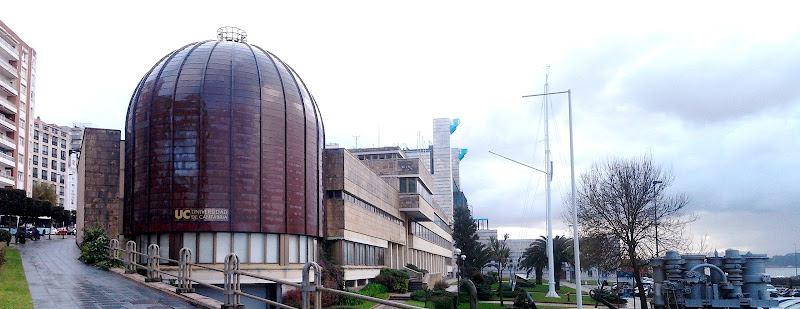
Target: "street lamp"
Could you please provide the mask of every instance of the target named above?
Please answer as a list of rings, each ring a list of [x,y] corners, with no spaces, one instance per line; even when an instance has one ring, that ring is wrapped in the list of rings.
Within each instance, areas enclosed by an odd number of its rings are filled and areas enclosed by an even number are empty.
[[[653,182],[652,180],[653,190],[654,213],[655,233],[655,249],[656,257],[660,256],[659,255],[658,240],[658,223],[657,208],[656,191],[656,186],[657,184],[661,184],[664,182],[659,180],[654,180]]]

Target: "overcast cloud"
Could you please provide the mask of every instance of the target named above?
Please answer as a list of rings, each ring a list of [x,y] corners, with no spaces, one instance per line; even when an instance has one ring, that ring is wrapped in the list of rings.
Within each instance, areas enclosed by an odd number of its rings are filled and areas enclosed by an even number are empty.
[[[431,119],[441,117],[460,118],[463,122],[453,136],[453,147],[471,149],[461,165],[462,186],[478,218],[488,218],[492,227],[511,232],[512,238],[534,238],[544,234],[544,182],[541,174],[487,153],[491,150],[535,166],[544,166],[540,99],[521,99],[523,95],[543,92],[545,66],[550,66],[550,90],[573,90],[576,171],[579,175],[595,161],[611,156],[633,156],[647,153],[676,175],[672,191],[687,193],[693,199],[688,209],[701,217],[689,228],[693,241],[705,237],[711,249],[737,248],[767,254],[786,254],[800,241],[800,194],[797,188],[800,170],[800,86],[800,25],[796,20],[794,2],[759,4],[672,2],[660,4],[594,2],[559,4],[516,2],[489,3],[441,2],[267,2],[139,1],[130,3],[17,1],[5,4],[0,19],[37,50],[36,115],[48,122],[65,125],[88,121],[107,128],[122,129],[128,100],[138,81],[160,57],[190,42],[214,38],[216,28],[229,24],[247,30],[249,42],[271,51],[292,66],[304,80],[320,106],[328,141],[347,147],[359,146],[398,145],[414,148],[431,140]],[[568,133],[565,95],[552,98],[553,108],[551,137],[556,167],[553,200],[555,234],[566,234],[566,226],[561,222],[562,198],[569,186]]]

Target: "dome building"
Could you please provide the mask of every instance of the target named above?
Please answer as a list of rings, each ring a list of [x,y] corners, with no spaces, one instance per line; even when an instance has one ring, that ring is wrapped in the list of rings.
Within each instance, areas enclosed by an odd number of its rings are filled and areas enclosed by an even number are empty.
[[[154,243],[161,247],[161,255],[176,259],[181,247],[193,249],[195,262],[220,264],[229,252],[237,253],[244,269],[249,264],[259,264],[259,269],[282,268],[296,264],[297,274],[304,263],[315,259],[318,238],[323,236],[324,211],[321,180],[324,131],[319,109],[304,83],[293,69],[270,52],[247,42],[246,34],[237,28],[225,27],[218,30],[218,39],[187,44],[168,54],[155,64],[140,81],[131,99],[126,117],[124,156],[124,233],[142,248]]]

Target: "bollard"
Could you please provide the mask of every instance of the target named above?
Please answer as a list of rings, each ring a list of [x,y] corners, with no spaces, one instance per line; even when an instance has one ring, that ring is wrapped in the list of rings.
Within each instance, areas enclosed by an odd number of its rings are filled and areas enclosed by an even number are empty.
[[[225,257],[224,264],[224,292],[223,290],[224,298],[224,304],[220,307],[223,309],[237,309],[244,308],[244,305],[240,303],[240,295],[236,293],[240,291],[240,276],[238,273],[240,266],[239,257],[234,253],[230,253]]]
[[[148,246],[148,256],[147,263],[148,261],[147,272],[147,276],[144,282],[160,282],[161,280],[159,273],[160,267],[160,256],[159,252],[160,248],[157,244],[152,244]]]
[[[176,291],[178,294],[185,293],[194,293],[195,289],[192,287],[191,274],[192,253],[192,250],[184,247],[179,252],[179,258],[178,281],[178,287]]]
[[[124,261],[126,267],[125,274],[131,274],[136,273],[135,261],[136,243],[130,239],[126,244],[125,260]]]

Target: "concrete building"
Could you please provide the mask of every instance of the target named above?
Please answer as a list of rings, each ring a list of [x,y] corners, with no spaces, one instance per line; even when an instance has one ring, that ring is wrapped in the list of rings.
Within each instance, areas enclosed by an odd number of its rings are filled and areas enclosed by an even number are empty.
[[[32,141],[33,146],[31,150],[31,178],[34,183],[45,183],[53,186],[58,197],[56,205],[69,210],[75,210],[75,207],[70,207],[66,202],[68,194],[68,190],[72,185],[69,178],[68,164],[70,164],[69,147],[70,143],[69,139],[68,128],[46,123],[37,117],[34,122]]]
[[[433,120],[433,143],[430,147],[421,149],[408,149],[404,150],[406,157],[420,159],[433,177],[433,199],[445,213],[447,221],[452,223],[454,202],[454,192],[460,192],[459,165],[460,161],[466,153],[466,149],[451,148],[451,134],[453,134],[460,123],[459,119],[439,118]],[[466,197],[463,202],[466,203]]]
[[[446,213],[436,204],[432,191],[434,180],[421,160],[407,157],[399,147],[385,147],[347,150],[340,148],[325,150],[324,179],[327,226],[326,240],[334,242],[334,256],[343,265],[347,282],[351,285],[362,284],[376,276],[383,267],[403,269],[409,263],[429,271],[428,283],[431,284],[452,271],[451,260],[453,247],[452,229],[448,222]]]
[[[30,150],[31,140],[29,135],[33,128],[34,102],[36,71],[36,51],[29,46],[5,24],[0,20],[0,187],[20,189],[24,190],[31,196],[32,178],[28,175],[32,172]]]

